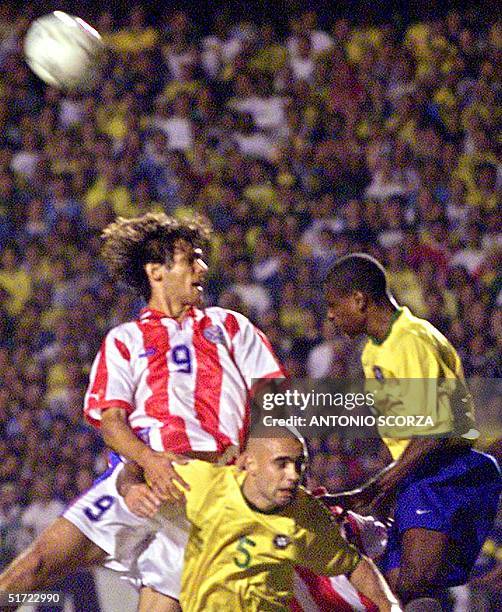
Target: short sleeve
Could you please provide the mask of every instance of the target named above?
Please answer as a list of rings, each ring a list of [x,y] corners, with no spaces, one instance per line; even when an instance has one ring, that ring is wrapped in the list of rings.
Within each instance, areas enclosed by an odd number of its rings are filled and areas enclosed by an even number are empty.
[[[130,351],[128,347],[126,338],[121,338],[117,330],[111,330],[104,340],[91,368],[89,384],[84,401],[84,413],[87,420],[95,426],[99,426],[101,419],[102,411],[112,407],[123,408],[129,413],[134,410],[134,395],[135,391],[130,360]]]
[[[383,379],[382,392],[377,397],[377,406],[383,414],[390,415],[410,416],[417,415],[436,417],[436,409],[438,401],[438,380],[440,369],[438,361],[433,351],[423,340],[408,333],[401,341],[398,349],[393,352],[394,358],[392,363],[382,362]],[[392,376],[386,378],[388,370],[392,370]],[[396,431],[391,437],[397,437]]]
[[[231,351],[236,364],[245,380],[247,387],[251,388],[255,379],[270,378],[285,378],[285,373],[275,355],[268,339],[264,333],[256,327],[245,317],[238,313],[228,312],[225,322],[225,327],[231,339]]]

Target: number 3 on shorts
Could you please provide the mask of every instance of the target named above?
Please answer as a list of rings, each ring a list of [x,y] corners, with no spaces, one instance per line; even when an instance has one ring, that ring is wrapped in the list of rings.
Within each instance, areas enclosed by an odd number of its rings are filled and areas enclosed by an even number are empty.
[[[88,507],[84,509],[85,515],[92,521],[98,521],[106,511],[110,509],[116,499],[110,495],[103,495],[93,502],[92,507]]]

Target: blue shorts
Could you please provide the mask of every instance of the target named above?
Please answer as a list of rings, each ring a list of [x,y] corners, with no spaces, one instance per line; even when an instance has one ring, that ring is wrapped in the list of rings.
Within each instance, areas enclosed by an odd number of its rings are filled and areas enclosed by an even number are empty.
[[[401,554],[401,536],[407,530],[413,528],[423,528],[440,532],[449,536],[454,543],[459,554],[447,561],[449,565],[446,582],[438,587],[448,587],[463,584],[467,581],[483,544],[493,526],[497,511],[502,482],[500,470],[495,459],[489,455],[474,450],[468,449],[449,454],[435,461],[427,461],[426,465],[418,470],[400,487],[397,497],[394,517],[395,521],[389,533],[389,540],[386,551],[379,564],[384,573],[400,566]]]

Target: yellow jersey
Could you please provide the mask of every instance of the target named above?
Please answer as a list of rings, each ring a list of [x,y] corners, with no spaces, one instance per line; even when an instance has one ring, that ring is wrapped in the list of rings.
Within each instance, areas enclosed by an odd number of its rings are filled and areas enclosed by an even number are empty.
[[[432,324],[413,315],[407,307],[397,309],[387,336],[381,342],[370,337],[363,350],[361,360],[366,380],[372,380],[368,385],[375,392],[375,408],[380,416],[393,417],[398,427],[384,425],[378,428],[393,458],[397,460],[404,451],[413,435],[435,435],[455,432],[470,440],[478,436],[475,426],[472,399],[466,388],[461,360],[453,346]],[[410,424],[400,425],[397,416],[401,417],[401,423],[411,416]]]
[[[246,473],[235,466],[218,466],[194,459],[184,465],[177,465],[176,470],[192,489],[185,491],[187,519],[192,523],[189,539],[186,547],[180,599],[183,612],[285,611],[289,609],[289,601],[292,597],[294,566],[300,565],[322,575],[334,575],[350,573],[360,561],[360,553],[342,538],[340,531],[329,510],[304,489],[300,488],[296,498],[289,506],[274,513],[264,513],[250,506],[244,498],[241,489]]]

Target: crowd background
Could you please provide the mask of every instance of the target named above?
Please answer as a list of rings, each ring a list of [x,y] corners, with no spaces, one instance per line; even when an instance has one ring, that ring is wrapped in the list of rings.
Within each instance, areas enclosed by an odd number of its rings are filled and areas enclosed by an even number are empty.
[[[155,209],[179,216],[194,210],[210,218],[215,231],[206,301],[243,312],[265,331],[290,374],[299,377],[357,376],[360,344],[337,336],[324,323],[321,281],[333,258],[355,251],[367,251],[386,264],[395,296],[446,334],[461,355],[468,377],[500,378],[502,327],[500,193],[500,83],[496,78],[502,50],[502,26],[489,11],[452,11],[408,23],[402,13],[370,23],[362,17],[319,18],[315,11],[290,12],[278,21],[244,21],[219,15],[202,27],[185,12],[172,10],[153,22],[139,5],[120,16],[104,11],[93,17],[109,48],[101,79],[89,95],[64,94],[40,84],[22,60],[22,38],[33,14],[0,4],[0,522],[3,561],[22,548],[106,467],[106,452],[99,436],[82,421],[82,401],[91,362],[107,329],[136,315],[142,303],[125,288],[111,282],[99,259],[100,231],[118,215],[131,216]],[[330,439],[312,442],[314,454],[309,483],[333,490],[353,487],[388,461],[378,441],[346,442]],[[494,393],[483,406],[484,425],[499,456],[500,401]],[[491,557],[500,556],[500,541],[493,540]]]

